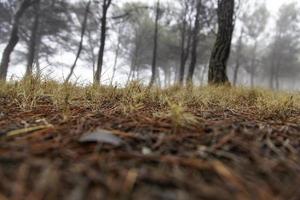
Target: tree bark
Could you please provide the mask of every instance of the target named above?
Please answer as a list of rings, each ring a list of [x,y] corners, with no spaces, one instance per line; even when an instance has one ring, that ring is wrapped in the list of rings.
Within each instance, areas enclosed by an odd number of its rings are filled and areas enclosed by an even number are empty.
[[[158,28],[159,14],[160,4],[159,0],[157,1],[156,12],[155,22],[154,39],[153,55],[152,58],[152,74],[151,79],[149,85],[149,87],[152,87],[155,81],[157,69],[156,70],[157,58],[157,54],[158,38]]]
[[[27,9],[31,6],[34,1],[35,0],[23,0],[15,15],[14,14],[13,25],[12,30],[10,36],[7,46],[6,46],[2,55],[2,58],[0,66],[0,80],[1,80],[5,81],[6,79],[7,74],[10,61],[10,57],[15,47],[19,41],[19,34],[18,36],[20,20],[24,14]]]
[[[184,77],[185,67],[186,61],[185,57],[186,57],[185,47],[186,39],[186,27],[187,23],[185,19],[184,20],[182,24],[183,26],[182,25],[181,40],[181,58],[180,62],[179,77],[179,84],[182,85],[183,85]]]
[[[27,65],[26,70],[25,77],[32,76],[33,70],[33,66],[36,54],[37,46],[37,40],[39,36],[38,36],[40,20],[40,6],[41,0],[36,0],[36,4],[34,6],[34,20],[32,28],[31,33],[29,44],[27,60]]]
[[[236,61],[234,71],[233,81],[233,85],[236,86],[238,78],[238,73],[240,66],[240,61],[242,54],[243,44],[243,40],[244,30],[242,29],[239,37],[236,51]]]
[[[192,84],[193,78],[194,73],[197,61],[197,49],[199,41],[200,22],[200,14],[202,3],[201,5],[201,0],[197,0],[196,8],[196,12],[194,28],[192,34],[193,41],[191,49],[191,61],[187,77],[187,82],[188,84]]]
[[[84,37],[86,30],[87,26],[87,22],[89,10],[90,8],[91,0],[87,3],[86,7],[83,21],[81,31],[81,37],[79,45],[77,54],[74,62],[70,70],[70,72],[66,79],[64,83],[66,84],[67,83],[70,81],[71,77],[73,74],[79,58],[82,50],[83,48],[83,43]]]
[[[182,85],[184,84],[185,69],[186,63],[188,59],[190,50],[191,38],[191,33],[188,22],[187,23],[186,16],[188,13],[189,5],[188,7],[189,2],[187,1],[185,1],[185,10],[183,15],[182,18],[181,38],[181,54],[179,72],[179,84]]]
[[[224,84],[229,83],[228,78],[226,73],[227,63],[230,53],[231,47],[232,35],[234,28],[234,23],[233,19],[234,13],[234,0],[218,0],[218,27],[219,25],[217,36],[212,52],[210,60],[209,68],[208,79],[209,84]]]
[[[100,84],[101,74],[102,74],[103,62],[104,53],[106,40],[107,22],[107,13],[112,1],[113,0],[103,0],[102,9],[101,28],[101,41],[99,50],[98,55],[98,59],[97,66],[94,79],[94,84]]]

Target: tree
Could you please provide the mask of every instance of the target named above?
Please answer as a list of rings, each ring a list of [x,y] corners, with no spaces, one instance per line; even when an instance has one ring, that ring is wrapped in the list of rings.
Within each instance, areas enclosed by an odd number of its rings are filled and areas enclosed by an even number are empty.
[[[229,58],[231,47],[232,36],[234,28],[234,20],[233,20],[235,4],[234,0],[218,0],[218,31],[217,36],[211,55],[209,66],[208,80],[210,84],[220,84],[229,83],[226,70],[228,58]]]
[[[0,66],[0,80],[6,80],[7,73],[9,65],[11,53],[12,53],[15,47],[19,41],[19,29],[20,21],[25,12],[35,1],[36,0],[23,0],[21,3],[14,16],[13,22],[12,29],[8,43],[4,50]]]
[[[27,61],[26,73],[25,76],[30,76],[32,75],[33,67],[34,60],[36,52],[36,45],[37,41],[38,33],[40,22],[40,8],[41,0],[36,0],[36,2],[34,6],[34,21],[32,26],[30,39],[29,44],[28,52]]]
[[[191,60],[187,77],[187,83],[192,83],[192,81],[196,65],[197,59],[197,50],[199,38],[200,24],[200,13],[202,5],[202,4],[201,0],[197,0],[196,3],[196,13],[194,23],[194,27],[192,31],[192,39],[191,56]]]
[[[8,40],[11,29],[13,16],[16,5],[16,0],[13,0],[9,1],[0,1],[0,25],[1,23],[0,29],[0,33],[1,37],[0,38],[0,43],[3,44],[7,42]]]
[[[158,36],[158,23],[160,15],[160,4],[159,0],[157,0],[156,10],[155,15],[155,24],[153,40],[154,44],[153,48],[152,65],[151,70],[152,68],[152,73],[149,85],[151,88],[154,83],[156,77],[157,69],[156,65],[157,63],[157,54]]]
[[[40,0],[36,0],[28,9],[24,14],[22,18],[22,23],[19,24],[19,30],[18,35],[20,48],[14,49],[15,58],[10,62],[14,65],[24,64],[26,68],[26,76],[31,76],[35,69],[38,77],[41,73],[41,64],[49,66],[53,64],[51,58],[57,55],[58,49],[64,49],[66,50],[72,46],[71,40],[73,31],[70,31],[71,25],[68,15],[71,5],[65,2],[67,0],[54,0],[50,1]],[[6,3],[6,7],[10,10],[16,10],[18,5],[13,1],[18,2],[18,0],[13,0]],[[5,33],[6,42],[8,40]],[[10,11],[8,15],[12,12]]]
[[[235,63],[233,79],[233,85],[236,86],[238,78],[238,72],[240,68],[241,62],[242,53],[243,47],[243,40],[244,34],[244,30],[242,27],[239,38],[237,42],[237,45],[235,55]]]
[[[97,66],[94,79],[94,84],[100,84],[100,80],[102,72],[103,62],[104,53],[106,40],[107,24],[107,18],[108,10],[112,2],[112,0],[103,0],[102,5],[102,9],[101,28],[101,33],[100,46],[98,54],[98,59]]]
[[[113,85],[114,80],[117,69],[119,55],[121,50],[121,30],[122,30],[121,26],[118,26],[117,35],[118,33],[117,39],[117,43],[114,50],[115,50],[115,54],[113,68],[112,76],[111,78],[110,85]]]
[[[153,55],[153,31],[155,28],[155,24],[151,16],[149,7],[145,4],[140,2],[135,2],[131,3],[126,3],[121,9],[121,13],[128,13],[126,18],[122,21],[122,30],[120,38],[121,38],[120,44],[121,52],[125,59],[126,64],[129,66],[129,72],[128,76],[127,83],[132,80],[139,77],[141,70],[148,69],[148,67],[151,67]]]
[[[299,37],[300,39],[299,14],[298,9],[296,3],[284,4],[280,9],[278,18],[276,22],[275,33],[272,40],[271,44],[269,46],[270,50],[267,56],[269,62],[268,67],[266,73],[270,75],[269,86],[273,89],[280,89],[280,78],[289,78],[287,79],[296,78],[298,75],[300,70],[299,67],[300,65],[299,60],[300,44]]]
[[[67,83],[69,82],[71,77],[74,72],[74,70],[76,66],[78,60],[80,56],[81,52],[83,48],[83,44],[84,36],[86,31],[88,16],[89,11],[91,2],[91,0],[89,0],[87,4],[85,9],[84,18],[82,24],[80,40],[78,49],[75,60],[70,70],[70,72],[65,81],[65,83]]]
[[[182,85],[183,85],[185,73],[185,66],[189,56],[191,41],[191,34],[190,15],[190,1],[188,0],[183,0],[185,1],[179,0],[180,4],[181,2],[182,10],[180,16],[180,23],[179,27],[181,44],[180,45],[180,49],[181,53],[180,58],[179,80],[179,84]]]
[[[254,85],[254,78],[256,74],[257,66],[258,64],[257,51],[259,47],[259,43],[258,42],[260,37],[264,31],[267,25],[269,14],[265,4],[258,5],[256,4],[253,12],[249,14],[249,12],[245,13],[242,19],[243,24],[246,30],[245,31],[246,33],[250,38],[253,42],[253,44],[252,51],[250,57],[251,55],[250,61],[251,59],[250,65],[248,70],[250,74],[250,79],[251,87],[255,86]]]

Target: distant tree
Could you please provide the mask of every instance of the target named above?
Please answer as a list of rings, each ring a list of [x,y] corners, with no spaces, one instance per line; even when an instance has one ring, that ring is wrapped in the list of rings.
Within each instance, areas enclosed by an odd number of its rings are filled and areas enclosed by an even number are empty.
[[[235,4],[234,0],[218,0],[218,31],[217,36],[211,55],[209,67],[208,82],[211,84],[220,84],[229,83],[226,70],[227,66],[227,62],[230,54],[231,48],[231,44],[234,27],[234,19],[233,21]]]
[[[161,1],[157,0],[157,2],[155,14],[155,24],[154,28],[153,45],[154,43],[153,47],[152,64],[151,69],[152,73],[149,85],[150,88],[154,83],[156,77],[157,69],[157,54],[158,36],[158,23],[160,16],[160,2]]]
[[[6,80],[7,73],[9,65],[11,53],[12,53],[15,47],[19,41],[19,31],[20,21],[24,14],[27,9],[34,3],[35,3],[35,0],[23,0],[17,10],[13,18],[13,21],[12,28],[9,40],[7,46],[6,46],[2,55],[2,58],[0,66],[0,80]]]
[[[191,59],[189,68],[187,76],[187,83],[192,83],[192,81],[194,73],[196,67],[197,57],[197,50],[199,38],[200,26],[200,18],[201,14],[202,2],[201,0],[196,0],[195,3],[195,13],[194,26],[191,35],[192,39],[191,52]]]
[[[243,56],[243,47],[244,29],[242,28],[236,45],[235,58],[235,64],[233,74],[233,85],[235,86],[237,84],[238,76],[238,72],[240,68],[241,64],[241,60]]]
[[[40,24],[40,17],[41,13],[40,12],[41,5],[41,0],[36,0],[36,2],[33,7],[34,7],[34,21],[32,25],[31,31],[29,44],[28,48],[27,63],[26,71],[25,76],[29,76],[32,75],[34,61],[36,53],[36,44],[38,41],[37,42],[39,28]]]
[[[112,0],[103,0],[102,4],[102,8],[101,27],[101,34],[100,45],[99,49],[98,56],[97,66],[94,78],[94,84],[100,84],[100,80],[102,72],[104,55],[106,41],[107,27],[107,16],[110,5],[111,7]]]
[[[178,30],[179,28],[180,36],[180,51],[181,51],[180,55],[180,59],[179,78],[179,84],[183,86],[184,81],[185,71],[185,66],[189,56],[191,43],[191,7],[190,0],[179,0],[179,2],[181,6],[179,17],[180,20]]]
[[[149,7],[145,4],[140,2],[134,2],[130,3],[126,3],[121,9],[121,13],[126,13],[126,18],[122,22],[123,26],[121,34],[120,46],[121,52],[125,59],[126,63],[129,67],[129,72],[127,82],[128,82],[134,79],[139,78],[139,72],[144,69],[147,69],[151,64],[153,53],[153,37],[154,23],[151,17],[150,11]]]
[[[36,68],[36,75],[41,75],[41,69],[40,64],[42,63],[50,66],[54,61],[49,58],[56,56],[58,49],[62,49],[67,50],[73,46],[71,41],[73,37],[73,31],[70,31],[72,27],[71,24],[72,19],[70,10],[72,10],[71,5],[65,0],[55,0],[49,1],[41,0],[37,0],[37,2],[31,6],[24,16],[23,21],[24,21],[20,26],[20,43],[24,48],[19,48],[16,52],[17,56],[15,57],[14,62],[19,64],[26,60],[26,71],[25,76],[31,76]]]
[[[119,56],[121,52],[121,34],[120,34],[122,30],[122,28],[120,25],[117,29],[117,41],[114,49],[115,53],[114,51],[115,54],[113,68],[112,76],[111,78],[110,85],[113,85],[114,79],[116,74],[118,63]]]
[[[252,41],[253,41],[252,50],[250,57],[250,64],[249,68],[246,68],[250,75],[250,81],[252,88],[254,85],[254,78],[256,74],[257,68],[258,63],[259,63],[257,55],[257,51],[259,46],[259,37],[263,34],[268,22],[269,13],[267,9],[265,4],[264,3],[259,5],[255,3],[254,9],[255,7],[254,11],[249,13],[249,11],[245,12],[242,18],[243,27],[245,28],[245,32],[247,36],[249,36]]]
[[[91,0],[89,0],[87,4],[86,5],[85,9],[84,16],[81,29],[81,33],[79,45],[75,60],[72,66],[71,67],[70,72],[65,81],[65,83],[67,83],[69,82],[71,77],[73,74],[77,63],[83,48],[83,44],[84,36],[86,31],[87,25],[88,15],[90,8]]]
[[[299,42],[300,34],[300,28],[299,24],[300,20],[299,10],[296,3],[284,4],[280,9],[278,18],[276,22],[275,33],[272,40],[271,44],[269,46],[269,52],[267,56],[267,60],[269,61],[267,70],[265,73],[269,74],[270,78],[269,84],[270,88],[275,89],[280,89],[280,78],[289,78],[289,79],[297,77],[300,71],[299,55],[300,51],[300,40]]]
[[[0,43],[3,44],[7,42],[9,36],[12,23],[12,20],[14,13],[15,8],[17,3],[16,0],[13,0],[9,1],[0,1],[0,25],[1,23],[0,29],[0,33],[1,37],[0,38]]]

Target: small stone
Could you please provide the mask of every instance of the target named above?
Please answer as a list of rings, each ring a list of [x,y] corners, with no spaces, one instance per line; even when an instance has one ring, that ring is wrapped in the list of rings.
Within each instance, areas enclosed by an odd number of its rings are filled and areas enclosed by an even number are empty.
[[[120,138],[116,136],[110,131],[102,129],[97,129],[96,131],[89,133],[83,135],[79,140],[80,143],[104,143],[116,146],[120,146],[123,142],[124,141]]]
[[[152,150],[151,149],[147,147],[143,147],[142,150],[142,154],[144,155],[148,155],[152,153]]]

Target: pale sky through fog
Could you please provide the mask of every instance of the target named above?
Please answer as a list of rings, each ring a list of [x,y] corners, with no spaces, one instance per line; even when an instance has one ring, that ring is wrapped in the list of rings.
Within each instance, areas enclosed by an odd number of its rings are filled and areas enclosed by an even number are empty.
[[[274,21],[276,17],[278,10],[281,5],[293,2],[296,2],[296,0],[256,0],[257,3],[265,2],[268,9],[271,15],[272,21]],[[75,70],[75,76],[82,82],[88,83],[92,81],[92,70],[86,67],[86,64],[80,62]],[[54,69],[53,66],[44,67],[52,72],[52,77],[56,77],[56,79],[60,79],[68,74],[69,70],[68,68],[59,67]],[[111,69],[108,59],[113,55],[107,52],[105,57],[106,65],[103,71],[104,72],[102,80],[109,80],[111,75]],[[16,67],[11,66],[9,70],[9,77],[15,75],[18,77],[22,77],[22,75],[25,71],[25,68],[21,70],[19,66],[14,66]],[[67,54],[63,52],[60,52],[60,59],[64,63],[63,61],[68,61],[67,66],[71,65],[74,59],[72,58],[76,55],[71,54]],[[157,0],[112,0],[116,3],[134,2],[139,1],[144,2],[150,4],[154,4]],[[121,80],[126,79],[127,74],[124,74],[124,70],[121,70],[123,74],[119,73],[117,75],[116,80]],[[176,0],[161,0],[161,2],[173,2]],[[245,1],[253,3],[256,1],[254,0],[240,0]],[[82,1],[80,0],[69,0],[72,1]],[[1,55],[3,49],[1,46]],[[47,69],[46,72],[47,74]]]

